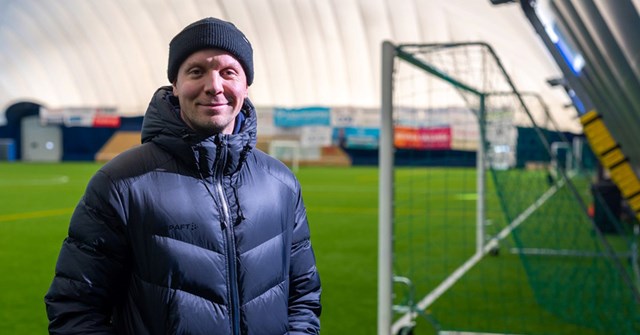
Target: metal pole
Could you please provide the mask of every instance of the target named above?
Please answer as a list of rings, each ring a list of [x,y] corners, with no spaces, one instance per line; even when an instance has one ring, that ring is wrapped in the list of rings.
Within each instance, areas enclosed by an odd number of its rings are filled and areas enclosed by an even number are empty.
[[[382,45],[382,70],[381,81],[382,85],[381,104],[381,121],[379,147],[379,218],[378,241],[378,335],[389,335],[391,331],[392,317],[392,249],[393,231],[392,227],[393,211],[393,170],[394,160],[392,100],[393,92],[392,93],[393,67],[395,52],[395,46],[386,40]]]
[[[480,103],[478,114],[479,138],[476,161],[477,169],[477,202],[476,225],[476,254],[483,255],[485,237],[485,178],[486,174],[485,159],[485,137],[486,122],[485,95],[481,94],[479,97]]]

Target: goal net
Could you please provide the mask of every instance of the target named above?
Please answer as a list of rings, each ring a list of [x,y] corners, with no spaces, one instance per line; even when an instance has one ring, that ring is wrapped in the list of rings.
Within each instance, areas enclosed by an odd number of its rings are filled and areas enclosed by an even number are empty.
[[[408,45],[396,46],[385,41],[383,48],[381,141],[380,145],[378,334],[408,333],[415,327],[421,334],[456,332],[515,334],[584,333],[640,333],[638,279],[634,272],[637,262],[634,236],[628,223],[609,214],[610,223],[617,227],[615,234],[604,234],[589,215],[588,206],[595,200],[590,190],[594,169],[578,168],[575,145],[559,132],[544,103],[537,95],[518,93],[491,47],[483,43]]]
[[[269,144],[269,155],[276,158],[280,160],[288,166],[292,171],[297,172],[299,168],[301,155],[301,145],[300,141],[296,140],[272,140]]]

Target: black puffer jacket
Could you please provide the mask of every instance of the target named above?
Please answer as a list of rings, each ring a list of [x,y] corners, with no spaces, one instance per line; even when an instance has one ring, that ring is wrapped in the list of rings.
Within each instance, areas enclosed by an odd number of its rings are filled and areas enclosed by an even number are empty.
[[[145,116],[141,145],[118,156],[101,168],[91,180],[71,219],[68,238],[64,241],[57,264],[55,277],[45,300],[52,334],[315,334],[319,333],[320,295],[321,288],[309,237],[309,230],[299,184],[287,167],[254,147],[256,142],[256,114],[248,99],[238,120],[243,125],[236,134],[200,139],[188,129],[180,118],[169,86],[156,91]]]

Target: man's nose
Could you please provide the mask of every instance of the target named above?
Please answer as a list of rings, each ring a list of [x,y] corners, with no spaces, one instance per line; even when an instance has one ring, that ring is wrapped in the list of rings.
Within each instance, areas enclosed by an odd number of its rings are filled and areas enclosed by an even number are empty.
[[[208,93],[213,94],[217,94],[221,92],[222,92],[222,81],[223,81],[220,75],[217,71],[210,71],[206,81],[205,89]]]

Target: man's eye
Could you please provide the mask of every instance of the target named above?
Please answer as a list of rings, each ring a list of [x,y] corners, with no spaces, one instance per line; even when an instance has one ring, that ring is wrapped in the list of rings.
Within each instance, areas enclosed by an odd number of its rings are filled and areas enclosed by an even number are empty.
[[[189,75],[193,76],[197,76],[202,75],[202,70],[197,68],[193,68],[195,69],[190,69],[188,72]]]
[[[228,77],[237,75],[237,71],[236,71],[233,69],[226,69],[222,71],[222,73],[223,75]]]

